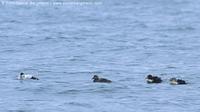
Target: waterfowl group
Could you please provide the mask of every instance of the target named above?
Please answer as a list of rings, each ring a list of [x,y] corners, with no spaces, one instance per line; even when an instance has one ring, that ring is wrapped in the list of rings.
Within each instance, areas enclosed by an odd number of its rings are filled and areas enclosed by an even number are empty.
[[[148,74],[146,78],[145,78],[147,83],[151,84],[152,83],[160,83],[164,80],[160,79],[162,78],[154,75],[149,74],[149,76]],[[92,77],[94,83],[111,83],[112,81],[108,79],[104,78],[100,78],[98,75],[94,75],[93,78]],[[30,79],[34,80],[38,80],[40,79],[32,75],[25,74],[22,72],[17,78],[17,79],[22,80]],[[171,85],[180,85],[187,84],[186,81],[182,80],[183,79],[172,78],[169,80]]]
[[[156,76],[149,74],[148,76],[147,74],[146,81],[146,82],[150,84],[151,83],[160,83],[164,80],[161,79],[161,77]],[[92,79],[93,79],[93,82],[106,83],[111,83],[112,81],[108,79],[104,78],[100,78],[98,75],[94,75]],[[181,79],[171,78],[170,80],[170,84],[175,85],[187,84],[186,81],[185,81]]]
[[[161,83],[162,81],[162,79],[160,77],[151,75],[148,75],[146,78],[147,83]],[[186,81],[185,81],[181,79],[172,78],[169,80],[171,85],[178,85],[187,84]]]
[[[20,74],[17,78],[19,80],[23,80],[30,79],[34,80],[38,80],[40,79],[32,75],[24,74],[23,72],[21,73]]]

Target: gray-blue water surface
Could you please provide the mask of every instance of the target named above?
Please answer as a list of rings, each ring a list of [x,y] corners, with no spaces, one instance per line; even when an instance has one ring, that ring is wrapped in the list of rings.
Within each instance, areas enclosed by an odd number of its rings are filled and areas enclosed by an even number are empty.
[[[0,112],[147,112],[151,111],[158,112],[200,112],[200,73],[200,1],[196,0],[128,0],[121,1],[111,0],[106,0],[98,5],[45,5],[39,6],[29,5],[11,5],[0,4],[0,105]],[[162,84],[146,84],[144,77],[150,73],[157,74],[165,80]],[[34,74],[41,79],[38,81],[27,80],[23,81],[16,80],[16,76],[21,72]],[[93,73],[95,73],[112,80],[112,84],[103,84],[93,83],[91,79]],[[184,79],[189,83],[188,85],[176,86],[169,85],[168,79],[172,77],[178,77]]]

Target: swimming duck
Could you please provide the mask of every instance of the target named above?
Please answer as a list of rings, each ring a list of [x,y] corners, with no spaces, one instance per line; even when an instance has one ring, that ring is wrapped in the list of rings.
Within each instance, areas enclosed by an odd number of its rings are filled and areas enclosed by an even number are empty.
[[[17,79],[22,80],[29,79],[36,80],[40,80],[36,77],[31,75],[24,74],[23,72],[21,73],[20,74]]]
[[[170,80],[170,84],[175,85],[187,84],[186,81],[185,81],[181,79],[171,78]]]
[[[93,79],[93,82],[108,83],[111,83],[113,81],[103,78],[99,78],[99,76],[95,75],[94,75],[92,79]]]
[[[148,75],[146,78],[147,83],[161,83],[162,81],[162,79],[161,78],[156,76]]]

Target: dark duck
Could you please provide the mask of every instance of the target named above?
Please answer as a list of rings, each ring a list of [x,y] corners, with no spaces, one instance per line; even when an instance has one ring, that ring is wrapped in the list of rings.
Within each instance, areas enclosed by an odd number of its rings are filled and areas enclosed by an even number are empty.
[[[93,79],[93,82],[106,83],[111,83],[112,81],[105,78],[101,78],[97,75],[94,75],[92,79]]]
[[[171,78],[170,80],[170,84],[173,85],[182,85],[187,84],[186,81],[185,81],[181,79]]]
[[[162,81],[163,80],[159,77],[151,75],[148,75],[146,78],[147,83],[161,83]]]

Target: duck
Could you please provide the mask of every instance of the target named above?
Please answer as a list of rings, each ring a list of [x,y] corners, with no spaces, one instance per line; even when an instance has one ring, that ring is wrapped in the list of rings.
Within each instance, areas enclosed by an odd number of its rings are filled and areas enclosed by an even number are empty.
[[[38,80],[40,79],[32,75],[24,74],[23,72],[21,73],[20,74],[17,79],[20,80],[30,79],[34,80]]]
[[[162,79],[160,77],[151,75],[148,75],[146,78],[147,83],[161,83],[162,81]]]
[[[99,76],[98,75],[94,75],[92,79],[93,79],[93,82],[106,83],[111,83],[112,81],[105,78],[99,78]]]
[[[187,84],[185,80],[173,78],[170,79],[170,84],[173,85],[180,85]]]

